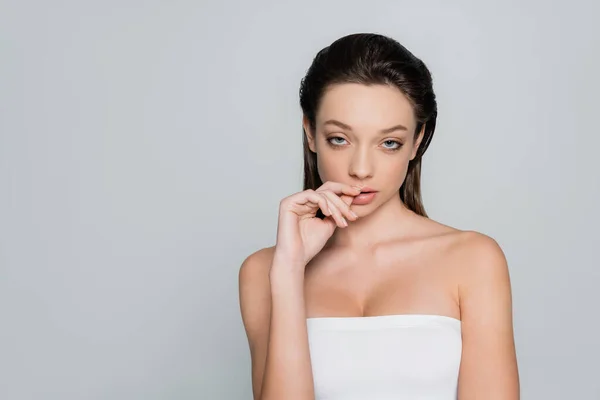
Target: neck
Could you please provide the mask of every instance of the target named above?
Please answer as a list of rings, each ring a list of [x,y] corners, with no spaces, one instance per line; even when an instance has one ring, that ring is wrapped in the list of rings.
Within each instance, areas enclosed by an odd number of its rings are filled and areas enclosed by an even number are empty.
[[[345,228],[337,228],[328,242],[327,247],[344,247],[349,246],[355,248],[368,248],[378,244],[384,242],[397,238],[407,236],[411,233],[416,214],[407,208],[398,195],[396,195],[380,206],[370,214],[353,222],[349,222],[349,226]]]

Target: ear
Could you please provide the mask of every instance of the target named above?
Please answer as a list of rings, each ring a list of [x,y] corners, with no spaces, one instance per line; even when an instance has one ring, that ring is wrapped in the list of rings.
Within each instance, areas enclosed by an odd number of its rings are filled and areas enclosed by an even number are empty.
[[[422,128],[419,133],[415,141],[412,151],[410,159],[412,161],[416,156],[419,147],[423,139],[426,125],[427,124],[423,124]]]
[[[302,121],[304,132],[306,136],[309,148],[313,153],[316,153],[315,140],[314,132],[312,132],[310,128],[310,124],[308,118],[304,115]]]

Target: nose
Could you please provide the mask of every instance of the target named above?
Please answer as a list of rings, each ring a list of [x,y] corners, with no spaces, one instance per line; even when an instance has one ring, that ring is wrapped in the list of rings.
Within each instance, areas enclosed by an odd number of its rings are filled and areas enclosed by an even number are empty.
[[[368,153],[368,149],[363,149],[361,150],[357,150],[353,155],[349,167],[349,174],[359,180],[363,180],[369,178],[373,175],[373,169],[372,160]]]

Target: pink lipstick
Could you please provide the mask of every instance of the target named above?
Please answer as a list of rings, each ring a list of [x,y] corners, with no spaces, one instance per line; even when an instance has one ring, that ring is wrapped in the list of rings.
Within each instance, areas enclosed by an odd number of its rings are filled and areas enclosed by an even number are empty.
[[[376,196],[377,192],[377,191],[369,187],[363,187],[360,194],[354,197],[352,204],[353,205],[366,205],[372,202]]]

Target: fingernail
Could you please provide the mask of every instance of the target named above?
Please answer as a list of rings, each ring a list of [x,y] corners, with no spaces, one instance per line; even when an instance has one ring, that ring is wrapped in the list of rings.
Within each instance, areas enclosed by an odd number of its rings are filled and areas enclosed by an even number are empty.
[[[350,214],[355,218],[358,218],[357,214],[350,210]]]
[[[346,227],[348,226],[348,224],[345,218],[342,218],[343,225]]]

